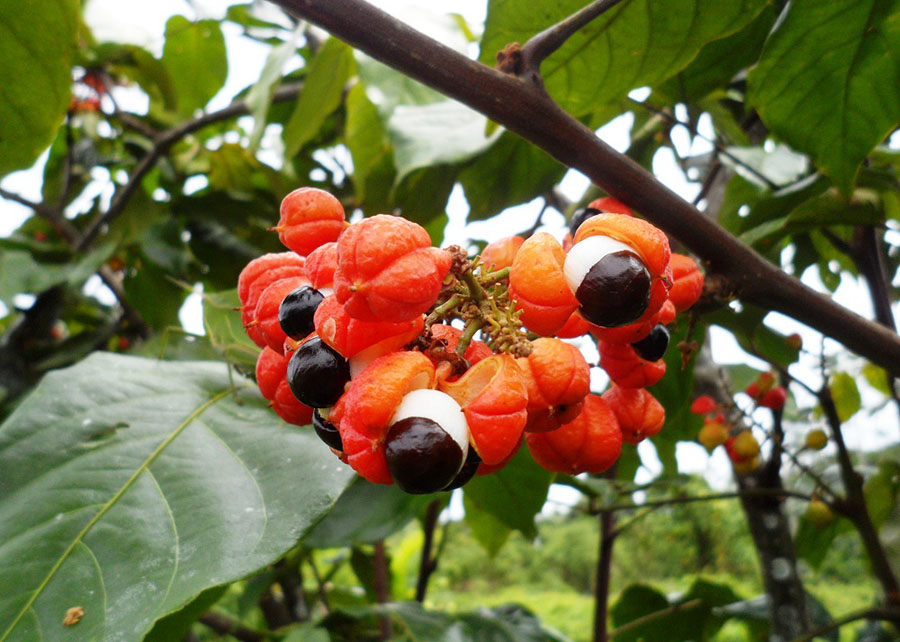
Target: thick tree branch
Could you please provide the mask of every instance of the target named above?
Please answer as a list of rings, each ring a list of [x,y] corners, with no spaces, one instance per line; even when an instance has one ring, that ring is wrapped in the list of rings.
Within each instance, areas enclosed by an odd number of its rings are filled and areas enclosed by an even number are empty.
[[[169,150],[172,146],[183,138],[212,124],[251,113],[246,101],[237,101],[222,109],[206,114],[165,131],[157,136],[150,151],[138,163],[132,171],[127,182],[115,195],[108,209],[87,227],[76,249],[83,250],[92,242],[104,227],[121,214],[133,194],[139,187],[143,178]],[[301,87],[300,83],[281,86],[275,91],[272,98],[273,103],[282,102],[297,97]]]
[[[277,4],[293,11],[382,62],[475,109],[544,150],[569,167],[576,168],[609,193],[635,209],[707,262],[709,269],[728,279],[744,301],[786,314],[826,334],[893,373],[900,374],[900,338],[883,327],[849,311],[780,270],[686,202],[634,162],[609,147],[588,128],[562,110],[547,94],[528,81],[482,65],[427,37],[388,14],[361,0],[272,0]]]

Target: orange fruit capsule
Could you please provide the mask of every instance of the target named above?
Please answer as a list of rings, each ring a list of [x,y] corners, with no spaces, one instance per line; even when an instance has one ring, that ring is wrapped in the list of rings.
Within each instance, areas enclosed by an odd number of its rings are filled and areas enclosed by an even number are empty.
[[[486,269],[490,271],[497,271],[511,266],[518,251],[526,240],[520,236],[509,236],[490,243],[485,247],[481,254],[482,262]]]
[[[406,321],[426,312],[435,302],[442,286],[442,281],[450,270],[452,259],[448,252],[432,247],[429,235],[421,226],[400,217],[387,215],[377,215],[350,226],[337,242],[337,269],[334,276],[335,293],[351,317],[366,321]]]
[[[482,476],[494,473],[504,468],[515,456],[520,450],[524,440],[520,439],[509,455],[500,462],[496,464],[490,465],[481,462],[478,467],[476,473],[477,476]]]
[[[673,253],[670,260],[673,283],[668,296],[678,312],[682,312],[692,307],[702,293],[704,282],[704,276],[693,259],[685,255]]]
[[[281,253],[268,253],[254,259],[247,264],[240,273],[238,280],[238,296],[243,307],[251,306],[250,293],[251,287],[257,279],[277,268],[292,266],[302,269],[297,274],[303,274],[302,270],[306,259],[292,252],[283,252]],[[257,288],[256,292],[262,292]],[[254,299],[251,305],[255,305]]]
[[[662,405],[646,390],[642,388],[630,389],[614,385],[602,395],[618,418],[624,441],[632,445],[636,445],[645,438],[655,436],[662,428],[665,421],[665,411]]]
[[[352,318],[334,296],[325,297],[316,310],[314,320],[316,331],[322,340],[343,356],[348,359],[369,348],[384,341],[389,342],[393,350],[397,350],[411,341],[423,331],[424,321],[421,315],[413,319],[400,322],[367,322]]]
[[[278,232],[282,244],[304,257],[323,244],[335,241],[347,226],[342,205],[334,196],[327,192],[316,188],[306,187],[294,190],[283,199],[280,208],[280,218],[277,226],[271,229]]]
[[[574,338],[582,336],[590,332],[593,326],[582,317],[576,309],[570,316],[563,327],[556,332],[556,336],[560,338]]]
[[[337,244],[333,241],[320,246],[310,253],[306,258],[305,268],[308,277],[313,287],[317,289],[333,286],[334,275],[337,265]]]
[[[267,345],[260,326],[261,320],[257,318],[256,313],[257,304],[263,292],[272,284],[282,279],[294,277],[305,277],[305,271],[303,267],[295,264],[289,264],[273,268],[261,274],[249,285],[247,297],[241,310],[242,314],[242,323],[248,335],[260,348]],[[277,319],[277,308],[275,314]]]
[[[574,419],[580,412],[583,401],[590,391],[590,368],[580,351],[576,347],[554,338],[541,338],[534,341],[532,353],[527,357],[516,359],[523,373],[528,391],[528,418],[525,431],[542,432],[556,429],[561,425]]]
[[[617,199],[610,197],[602,197],[592,201],[588,206],[589,208],[598,210],[601,212],[621,214],[629,216],[633,216],[632,210],[626,205]]]
[[[663,278],[670,259],[671,253],[667,237],[661,230],[644,220],[622,214],[602,213],[587,220],[579,227],[574,239],[576,244],[583,240],[592,236],[606,236],[632,247],[654,278]]]
[[[484,463],[491,465],[498,464],[510,455],[521,438],[527,419],[528,394],[523,376],[515,360],[510,355],[500,354],[484,359],[472,367],[455,382],[441,382],[438,389],[450,395],[461,407],[469,427],[471,443]]]
[[[618,327],[606,328],[590,324],[590,333],[598,340],[611,343],[625,344],[629,345],[646,338],[657,324],[668,325],[675,319],[676,312],[672,303],[667,299],[658,311],[647,319]]]
[[[509,279],[509,294],[518,309],[522,311],[521,321],[532,331],[543,336],[549,336],[554,334],[565,325],[571,315],[578,307],[578,302],[568,285],[563,269],[566,256],[561,246],[551,235],[544,233],[537,233],[524,242],[516,255],[511,268]]]
[[[630,345],[609,343],[601,341],[598,345],[601,359],[600,364],[614,383],[623,388],[644,388],[655,384],[664,376],[666,369],[665,361],[661,359],[657,361],[652,362],[641,359]]]
[[[279,308],[285,297],[293,291],[305,285],[309,285],[309,280],[304,276],[296,276],[278,280],[271,284],[263,291],[258,300],[254,312],[254,317],[257,322],[256,328],[266,345],[277,352],[284,353],[284,344],[287,337],[279,321]]]
[[[617,460],[621,452],[623,440],[621,431],[615,415],[608,405],[600,396],[592,394],[586,397],[581,413],[572,421],[551,432],[537,433],[526,433],[525,440],[530,452],[537,463],[547,470],[575,475],[584,472],[599,474],[610,468]]]

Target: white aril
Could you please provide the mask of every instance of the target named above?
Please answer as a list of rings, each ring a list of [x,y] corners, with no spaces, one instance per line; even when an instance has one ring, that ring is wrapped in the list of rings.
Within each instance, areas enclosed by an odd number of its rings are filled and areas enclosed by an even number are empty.
[[[636,255],[633,248],[626,244],[607,236],[598,235],[588,237],[575,244],[568,252],[564,264],[564,274],[568,285],[573,293],[577,292],[587,274],[595,264],[609,254],[625,251]]]

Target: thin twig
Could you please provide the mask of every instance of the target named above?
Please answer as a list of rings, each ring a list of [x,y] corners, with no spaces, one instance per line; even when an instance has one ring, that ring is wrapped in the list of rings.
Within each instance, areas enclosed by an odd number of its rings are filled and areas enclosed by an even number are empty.
[[[862,619],[891,621],[896,623],[900,618],[900,609],[893,609],[876,607],[861,610],[849,613],[849,614],[811,631],[806,634],[795,639],[793,642],[810,642],[816,638],[824,635],[845,625]]]
[[[608,615],[612,560],[614,543],[617,537],[616,528],[616,513],[612,510],[601,510],[599,520],[599,546],[596,573],[593,642],[608,642]],[[616,471],[616,464],[603,474],[606,479],[615,479]]]
[[[126,184],[116,193],[108,209],[87,227],[75,250],[81,250],[88,246],[105,226],[122,213],[129,200],[138,188],[142,179],[156,164],[159,159],[167,153],[171,146],[183,138],[212,124],[250,113],[250,109],[245,101],[237,101],[222,109],[206,114],[165,131],[157,136],[151,149],[133,169]],[[301,89],[301,84],[290,84],[278,88],[273,94],[272,103],[282,102],[296,97]]]
[[[571,36],[595,19],[616,5],[623,0],[595,0],[595,1],[561,21],[542,31],[529,39],[521,48],[521,60],[524,70],[532,70],[538,72],[541,63],[555,51],[561,47]]]
[[[229,617],[220,613],[210,611],[200,616],[199,621],[200,622],[220,635],[229,635],[243,642],[262,642],[269,637],[267,634],[250,629],[233,620]]]
[[[377,540],[374,544],[374,556],[373,560],[374,572],[374,587],[376,596],[376,600],[380,605],[390,601],[390,595],[388,583],[388,564],[387,557],[383,540]],[[392,627],[389,615],[379,615],[381,639],[383,641],[392,639]]]
[[[610,505],[599,508],[596,512],[631,510],[672,505],[746,497],[788,497],[800,499],[807,501],[811,500],[812,496],[801,492],[776,488],[750,488],[739,491],[732,491],[696,496],[685,496],[666,498],[658,500],[649,500],[639,504],[634,503]]]
[[[705,603],[702,599],[698,598],[681,603],[672,605],[664,609],[650,613],[629,622],[615,629],[608,634],[607,639],[610,640],[622,634],[663,617],[700,607]]]
[[[437,567],[436,557],[432,557],[432,551],[434,539],[434,534],[441,508],[441,501],[436,499],[430,502],[427,507],[423,527],[424,539],[419,571],[417,581],[415,599],[420,603],[424,602],[430,577]]]

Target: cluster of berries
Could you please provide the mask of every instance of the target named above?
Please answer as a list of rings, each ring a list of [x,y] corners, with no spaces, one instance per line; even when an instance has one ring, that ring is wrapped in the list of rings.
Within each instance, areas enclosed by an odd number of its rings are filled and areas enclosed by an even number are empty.
[[[759,466],[760,444],[749,429],[735,429],[726,419],[722,408],[709,395],[702,395],[694,400],[691,406],[692,413],[704,416],[704,423],[696,438],[710,453],[719,446],[724,446],[735,470],[740,474],[745,474],[756,470]],[[775,385],[775,375],[770,372],[762,372],[747,387],[744,392],[751,397],[758,407],[764,407],[777,411],[784,407],[787,396],[785,387]],[[818,445],[818,435],[812,438]],[[825,447],[823,442],[818,449]]]
[[[285,197],[276,231],[290,252],[267,254],[248,263],[237,282],[244,325],[251,339],[262,348],[255,371],[260,390],[278,416],[295,425],[309,424],[340,459],[371,482],[397,485],[411,494],[459,488],[474,476],[502,469],[525,441],[534,459],[549,471],[602,473],[617,461],[623,442],[635,444],[661,430],[666,416],[662,407],[645,388],[663,377],[669,334],[664,326],[699,299],[704,277],[690,257],[671,254],[665,234],[611,199],[599,199],[577,213],[563,246],[548,234],[501,239],[471,260],[460,247],[434,248],[424,228],[398,216],[376,215],[348,225],[340,202],[325,191],[303,187]],[[576,347],[561,340],[589,333],[597,339],[603,366],[613,386],[601,396],[590,392],[590,366]]]

